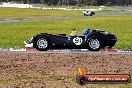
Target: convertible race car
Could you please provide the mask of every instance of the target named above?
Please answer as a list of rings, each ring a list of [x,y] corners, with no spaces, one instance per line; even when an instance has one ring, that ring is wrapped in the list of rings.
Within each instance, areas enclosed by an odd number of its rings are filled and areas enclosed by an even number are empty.
[[[98,51],[102,48],[107,47],[112,48],[115,44],[117,40],[116,36],[113,34],[112,33],[98,30],[92,30],[87,36],[81,35],[83,36],[66,36],[66,34],[55,34],[41,33],[36,35],[29,39],[25,41],[24,40],[25,47],[33,47],[40,51],[45,51],[49,49],[87,49],[91,51]]]
[[[88,11],[84,10],[83,12],[84,16],[91,16],[95,15],[95,12],[93,11],[88,10],[90,11]]]

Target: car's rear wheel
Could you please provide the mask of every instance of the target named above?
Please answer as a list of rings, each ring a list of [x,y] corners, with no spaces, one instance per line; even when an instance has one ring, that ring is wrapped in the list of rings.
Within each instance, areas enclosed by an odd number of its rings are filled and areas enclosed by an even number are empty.
[[[33,45],[37,50],[42,51],[47,51],[45,50],[49,49],[49,39],[48,41],[47,37],[44,36],[40,36],[38,37],[34,40]]]
[[[90,37],[87,42],[88,48],[90,51],[99,51],[101,49],[102,45],[101,40],[99,38],[92,36],[94,37]]]
[[[89,15],[92,16],[92,14]]]

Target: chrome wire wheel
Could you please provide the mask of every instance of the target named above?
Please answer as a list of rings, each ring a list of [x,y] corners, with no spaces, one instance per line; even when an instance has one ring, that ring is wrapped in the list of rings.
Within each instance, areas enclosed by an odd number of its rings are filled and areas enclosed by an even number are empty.
[[[100,49],[100,43],[98,39],[90,39],[89,43],[88,43],[90,48],[92,48],[94,50],[98,49],[99,47]]]
[[[48,47],[48,41],[46,39],[42,38],[40,38],[39,40],[38,38],[37,44],[38,48],[44,49]]]

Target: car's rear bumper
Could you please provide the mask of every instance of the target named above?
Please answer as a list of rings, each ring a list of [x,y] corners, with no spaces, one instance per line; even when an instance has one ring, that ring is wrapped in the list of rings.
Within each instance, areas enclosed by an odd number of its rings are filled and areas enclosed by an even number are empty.
[[[108,34],[108,38],[106,39],[108,39],[107,44],[111,47],[113,47],[117,41],[117,37],[113,34]]]
[[[112,48],[116,43],[118,41],[115,39],[110,39],[112,40],[108,40],[107,45]]]

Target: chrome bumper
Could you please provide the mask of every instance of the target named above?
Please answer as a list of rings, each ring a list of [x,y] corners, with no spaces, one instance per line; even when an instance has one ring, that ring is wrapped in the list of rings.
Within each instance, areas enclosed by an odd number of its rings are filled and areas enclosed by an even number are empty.
[[[33,43],[28,43],[25,41],[24,40],[25,47],[28,48],[33,47]]]

